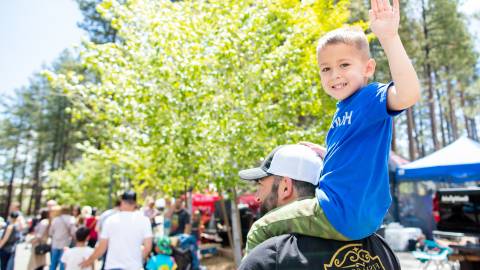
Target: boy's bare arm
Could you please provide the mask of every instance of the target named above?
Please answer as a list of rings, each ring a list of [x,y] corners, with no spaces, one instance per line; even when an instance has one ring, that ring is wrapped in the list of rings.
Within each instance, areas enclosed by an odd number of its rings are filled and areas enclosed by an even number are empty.
[[[371,10],[369,11],[370,19],[370,27],[379,40],[384,50],[388,60],[392,77],[395,86],[389,89],[387,101],[388,109],[393,110],[402,110],[410,107],[416,103],[420,98],[420,84],[415,70],[407,54],[399,36],[398,32],[400,17],[399,0],[393,0],[393,8],[390,4],[389,0],[371,0]]]

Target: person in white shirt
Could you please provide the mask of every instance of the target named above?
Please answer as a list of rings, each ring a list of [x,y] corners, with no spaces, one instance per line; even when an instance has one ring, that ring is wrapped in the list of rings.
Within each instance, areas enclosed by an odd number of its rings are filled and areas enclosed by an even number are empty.
[[[91,256],[80,264],[81,267],[86,267],[92,265],[95,260],[104,254],[108,247],[105,266],[107,270],[119,269],[126,270],[135,270],[142,269],[144,260],[148,258],[152,247],[152,232],[149,219],[140,212],[136,210],[136,193],[132,191],[127,191],[122,194],[121,198],[120,211],[114,214],[108,218],[103,226],[100,236],[100,240]]]
[[[65,270],[93,270],[93,266],[83,268],[79,267],[80,263],[92,255],[94,250],[90,247],[86,245],[88,238],[90,232],[88,228],[82,226],[77,229],[75,234],[76,244],[74,248],[68,249],[63,253],[61,260],[65,265]]]

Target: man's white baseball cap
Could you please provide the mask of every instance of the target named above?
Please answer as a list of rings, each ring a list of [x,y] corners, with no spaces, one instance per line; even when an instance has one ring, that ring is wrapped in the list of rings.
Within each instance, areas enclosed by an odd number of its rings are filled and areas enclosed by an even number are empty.
[[[247,180],[257,180],[272,175],[284,176],[296,180],[308,182],[316,186],[318,184],[323,164],[322,160],[313,150],[306,146],[298,144],[293,144],[291,145],[282,145],[273,150],[262,163],[260,167],[240,171],[239,174],[240,178]]]

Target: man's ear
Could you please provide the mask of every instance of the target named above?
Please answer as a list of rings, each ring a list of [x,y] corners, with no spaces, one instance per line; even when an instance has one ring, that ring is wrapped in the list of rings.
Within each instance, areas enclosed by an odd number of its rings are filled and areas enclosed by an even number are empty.
[[[368,78],[372,77],[374,75],[376,66],[376,61],[372,58],[371,58],[367,60],[367,63],[365,69],[365,76]]]
[[[291,178],[287,177],[283,177],[280,183],[278,191],[279,192],[278,197],[279,201],[281,201],[289,199],[293,194],[293,181]]]

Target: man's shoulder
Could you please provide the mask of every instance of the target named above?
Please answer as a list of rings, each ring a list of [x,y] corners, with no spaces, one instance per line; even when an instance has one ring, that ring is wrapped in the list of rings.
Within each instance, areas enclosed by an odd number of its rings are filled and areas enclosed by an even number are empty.
[[[277,269],[278,262],[277,259],[277,244],[285,241],[292,235],[288,234],[283,234],[285,235],[276,236],[268,239],[257,246],[243,259],[239,267],[239,270],[248,270]]]
[[[60,216],[56,216],[58,217],[54,217],[51,222],[51,227],[54,226],[56,226],[57,223],[60,222]]]
[[[289,269],[299,267],[303,269],[308,269],[317,268],[320,264],[326,269],[338,267],[333,265],[334,261],[343,262],[342,267],[354,266],[358,262],[349,261],[348,254],[355,254],[362,258],[367,258],[363,263],[372,267],[371,269],[400,269],[397,258],[382,238],[375,234],[369,237],[355,241],[342,241],[332,240],[309,236],[296,234],[286,234],[269,239],[253,249],[251,253],[242,261],[241,269],[270,269],[273,267],[279,269]]]
[[[174,212],[175,213],[180,216],[190,216],[189,212],[185,209],[183,207],[182,209],[178,210],[180,211]]]
[[[110,215],[113,210],[114,209],[108,209],[104,211],[100,214],[99,218],[101,219],[109,215]]]
[[[142,226],[147,223],[150,227],[150,220],[140,211],[118,211],[118,212],[112,215],[107,219],[106,218],[105,224],[115,223],[118,224],[128,224],[128,226],[134,226],[131,228],[135,227]]]

